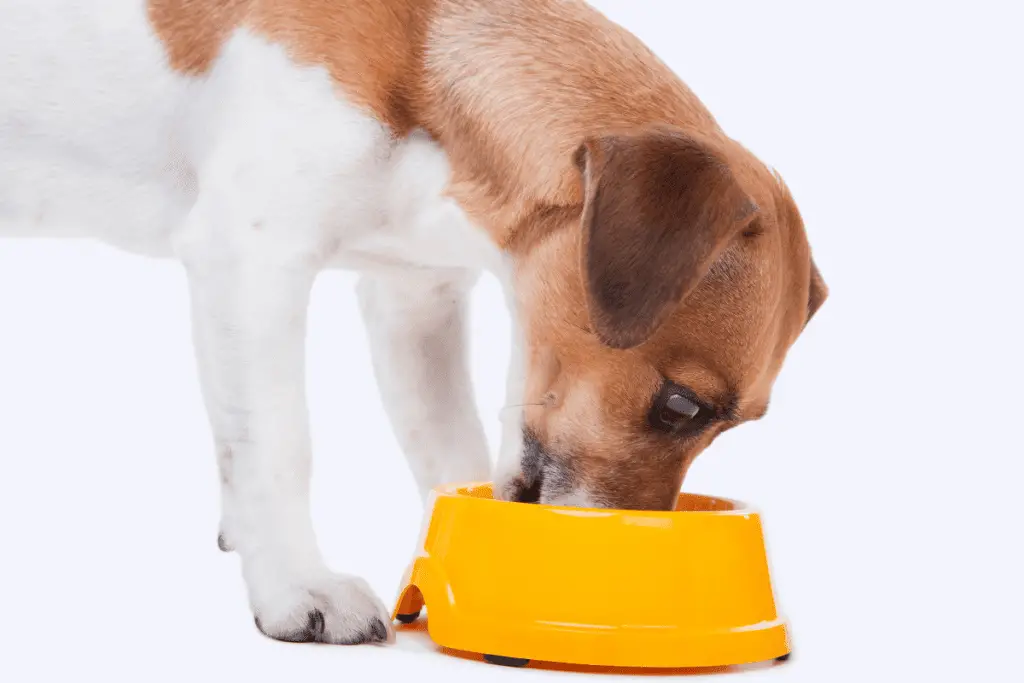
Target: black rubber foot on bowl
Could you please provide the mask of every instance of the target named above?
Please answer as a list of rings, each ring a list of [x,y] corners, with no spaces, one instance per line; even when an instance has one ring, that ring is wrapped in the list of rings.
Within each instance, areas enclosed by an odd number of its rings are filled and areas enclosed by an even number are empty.
[[[775,661],[780,662],[784,662],[789,660],[791,656],[791,653],[787,653],[785,654],[780,656],[775,659]]]
[[[410,624],[416,621],[420,616],[422,610],[417,610],[415,613],[399,614],[396,615],[397,620],[403,624]]]
[[[527,659],[484,654],[483,659],[492,664],[511,667],[525,667],[531,660]]]

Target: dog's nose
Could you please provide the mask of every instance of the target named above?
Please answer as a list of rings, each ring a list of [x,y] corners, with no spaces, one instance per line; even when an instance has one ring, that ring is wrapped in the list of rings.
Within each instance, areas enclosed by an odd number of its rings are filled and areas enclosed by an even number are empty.
[[[522,450],[514,467],[509,468],[504,475],[500,474],[496,477],[494,495],[501,500],[511,502],[534,503],[540,502],[544,485],[552,471],[553,460],[530,430],[523,429]]]
[[[520,479],[515,482],[515,487],[510,498],[513,502],[530,503],[538,503],[540,499],[541,490],[543,482],[543,470],[542,470],[534,476],[531,481],[527,481]]]
[[[527,468],[495,490],[495,497],[508,502],[533,503],[539,503],[543,481],[543,471],[532,471]]]
[[[551,458],[535,435],[527,430],[524,434],[524,449],[521,461],[521,475],[516,481],[516,489],[512,493],[511,499],[517,502],[532,503],[539,503],[546,472],[551,462]]]

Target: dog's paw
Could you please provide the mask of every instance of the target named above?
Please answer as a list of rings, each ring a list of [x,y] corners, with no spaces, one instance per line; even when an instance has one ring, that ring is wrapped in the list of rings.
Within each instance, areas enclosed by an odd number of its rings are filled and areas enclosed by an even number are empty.
[[[355,577],[340,575],[329,575],[323,578],[301,585],[287,586],[254,599],[255,622],[261,632],[274,639],[291,642],[316,642],[338,644],[355,644],[394,641],[394,630],[390,617],[383,604],[363,581]]]

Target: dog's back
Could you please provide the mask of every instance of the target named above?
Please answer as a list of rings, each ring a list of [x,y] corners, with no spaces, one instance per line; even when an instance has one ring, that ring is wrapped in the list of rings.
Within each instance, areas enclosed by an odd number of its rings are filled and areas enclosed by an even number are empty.
[[[274,81],[274,66],[238,44],[240,34],[273,47],[297,63],[325,70],[345,101],[399,138],[423,128],[443,146],[453,174],[450,190],[479,225],[500,230],[535,206],[576,204],[582,200],[571,154],[575,145],[597,125],[610,130],[659,121],[688,124],[711,134],[718,128],[702,104],[639,40],[610,23],[584,3],[471,0],[218,1],[120,0],[99,4],[57,0],[8,0],[0,28],[0,234],[94,236],[143,253],[169,254],[169,235],[182,223],[196,195],[196,169],[209,154],[221,127],[244,125],[225,118],[251,116],[262,103],[244,90],[262,79],[268,100],[301,106],[303,96]],[[314,133],[296,117],[288,134]]]
[[[0,23],[0,234],[73,236],[94,234],[99,228],[111,241],[150,253],[156,242],[145,236],[165,233],[183,220],[190,180],[179,162],[182,147],[175,138],[176,117],[188,99],[189,83],[166,68],[162,50],[147,27],[144,5],[127,0],[103,3],[79,3],[68,0],[14,0],[4,3]]]

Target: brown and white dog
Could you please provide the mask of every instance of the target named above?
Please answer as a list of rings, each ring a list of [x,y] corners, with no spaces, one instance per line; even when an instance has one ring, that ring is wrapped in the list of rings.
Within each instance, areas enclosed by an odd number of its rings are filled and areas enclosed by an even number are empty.
[[[503,280],[516,325],[496,486],[504,499],[596,507],[665,508],[671,505],[689,464],[720,432],[762,415],[786,352],[825,297],[796,206],[781,179],[722,131],[694,94],[636,38],[579,0],[112,0],[4,0],[0,6],[0,235],[95,237],[132,251],[180,259],[189,278],[198,364],[223,482],[221,544],[239,551],[257,624],[272,638],[343,643],[389,640],[393,632],[385,608],[362,581],[328,571],[316,546],[308,506],[310,443],[303,383],[305,316],[311,285],[322,268],[349,268],[362,273],[359,295],[390,419],[423,491],[445,481],[492,477],[464,358],[465,297],[478,272],[489,270]]]

